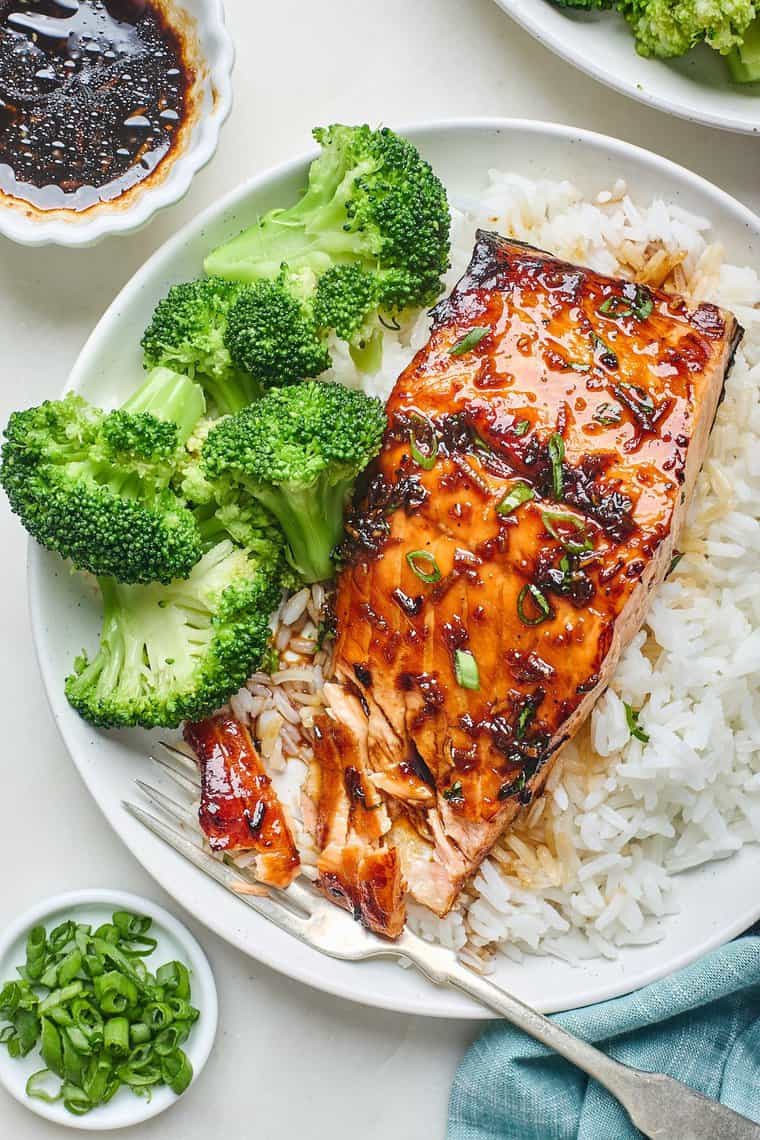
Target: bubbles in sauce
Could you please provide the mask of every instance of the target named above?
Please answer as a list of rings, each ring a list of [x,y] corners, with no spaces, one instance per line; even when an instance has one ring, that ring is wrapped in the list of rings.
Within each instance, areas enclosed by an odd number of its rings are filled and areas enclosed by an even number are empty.
[[[187,91],[193,75],[183,58],[181,41],[150,0],[0,0],[0,192],[22,199],[41,210],[65,208],[82,211],[102,201],[111,201],[150,175],[172,150],[187,109]]]

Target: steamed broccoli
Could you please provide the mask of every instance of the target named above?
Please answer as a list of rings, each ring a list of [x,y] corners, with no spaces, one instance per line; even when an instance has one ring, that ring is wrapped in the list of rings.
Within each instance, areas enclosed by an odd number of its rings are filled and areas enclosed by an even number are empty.
[[[237,237],[211,253],[205,261],[205,272],[243,283],[277,278],[287,266],[286,290],[308,304],[307,318],[315,323],[324,337],[333,329],[353,346],[358,364],[377,365],[378,321],[383,316],[430,303],[441,290],[441,278],[448,266],[450,218],[445,188],[412,144],[388,130],[336,125],[313,132],[323,151],[310,167],[307,190],[299,202],[288,209],[274,209]],[[293,274],[310,274],[315,296],[292,287]],[[269,336],[278,343],[285,334],[278,321]]]
[[[82,654],[65,684],[66,697],[80,715],[97,727],[175,727],[184,719],[199,719],[214,710],[236,692],[261,662],[270,641],[269,617],[281,597],[278,563],[263,563],[251,557],[251,553],[224,539],[207,551],[185,579],[165,585],[123,585],[110,578],[99,578],[104,610],[100,647],[92,662]]]
[[[356,478],[380,448],[386,420],[381,402],[334,383],[306,382],[270,391],[262,400],[211,428],[201,453],[210,478],[227,477],[257,499],[279,520],[288,542],[290,562],[307,583],[327,578],[333,574],[331,555],[342,534],[343,510]]]
[[[220,414],[234,413],[251,402],[260,394],[255,378],[232,362],[225,340],[228,316],[241,290],[240,284],[213,277],[175,285],[157,306],[142,339],[146,368],[163,365],[188,375],[202,386]]]
[[[732,48],[727,57],[727,64],[733,81],[739,83],[760,83],[760,6],[756,5],[757,13],[753,21],[747,30],[741,43]]]
[[[225,342],[231,357],[239,367],[248,371],[265,387],[276,386],[319,375],[330,366],[330,357],[325,343],[314,323],[308,299],[303,296],[302,275],[282,272],[275,280],[263,280],[243,289],[230,312]]]
[[[136,394],[119,410],[106,413],[74,394],[13,414],[5,431],[0,482],[26,530],[43,546],[71,559],[76,567],[127,582],[165,582],[186,575],[202,555],[201,538],[195,519],[171,486],[186,440],[205,408],[202,390],[188,378],[164,368],[154,370]]]
[[[757,12],[755,0],[666,0],[625,0],[622,6],[636,38],[637,49],[642,55],[666,58],[682,55],[699,42],[704,41],[723,55],[742,42],[745,33]]]

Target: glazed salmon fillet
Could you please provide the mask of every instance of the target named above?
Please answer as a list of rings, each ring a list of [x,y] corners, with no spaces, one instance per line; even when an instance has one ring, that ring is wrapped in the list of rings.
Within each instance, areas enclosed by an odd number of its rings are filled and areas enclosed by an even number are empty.
[[[320,879],[325,892],[373,928],[392,936],[401,928],[406,893],[441,915],[517,813],[539,794],[562,745],[572,737],[609,681],[622,650],[642,624],[652,591],[667,573],[741,329],[732,315],[708,303],[691,308],[683,298],[565,263],[531,247],[480,231],[469,268],[450,296],[435,308],[430,339],[399,378],[388,402],[388,427],[381,453],[350,518],[336,600],[336,683],[329,688],[328,730],[317,735],[312,790],[320,784]],[[385,858],[387,920],[362,906],[362,858]],[[350,837],[351,858],[341,864],[339,835]]]
[[[185,725],[184,738],[196,754],[201,776],[201,798],[199,810],[199,822],[212,850],[225,853],[250,852],[254,857],[253,868],[256,879],[270,886],[286,888],[300,871],[300,860],[290,825],[282,805],[261,762],[248,729],[228,713],[220,713],[202,721]]]

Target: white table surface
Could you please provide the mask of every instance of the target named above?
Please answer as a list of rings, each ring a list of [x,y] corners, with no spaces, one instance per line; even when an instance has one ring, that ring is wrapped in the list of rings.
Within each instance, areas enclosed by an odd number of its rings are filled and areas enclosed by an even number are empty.
[[[544,50],[486,0],[227,0],[228,21],[236,43],[235,106],[212,164],[197,178],[183,203],[163,213],[142,233],[82,251],[19,248],[0,238],[0,420],[4,423],[10,410],[57,394],[88,333],[114,295],[150,253],[196,212],[243,179],[306,148],[312,125],[339,120],[395,123],[467,115],[504,115],[561,121],[605,132],[658,151],[701,173],[760,211],[760,146],[756,141],[695,126],[646,109],[598,85]],[[67,757],[48,711],[33,651],[26,601],[25,538],[1,501],[0,673],[3,721],[0,926],[46,894],[86,886],[113,886],[152,896],[185,919],[207,950],[220,988],[220,1028],[216,1048],[196,1087],[167,1114],[139,1128],[140,1140],[247,1140],[255,1135],[262,1140],[436,1140],[444,1135],[448,1091],[456,1065],[479,1028],[477,1024],[433,1021],[372,1011],[312,991],[249,960],[185,915],[151,880],[106,825]],[[0,1090],[0,1136],[13,1140],[42,1140],[61,1131],[25,1111]]]

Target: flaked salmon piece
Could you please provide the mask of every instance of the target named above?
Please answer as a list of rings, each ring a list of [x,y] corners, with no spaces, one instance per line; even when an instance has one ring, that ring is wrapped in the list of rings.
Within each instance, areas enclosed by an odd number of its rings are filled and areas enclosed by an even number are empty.
[[[343,721],[328,715],[316,719],[313,738],[319,759],[311,768],[307,793],[314,806],[316,825],[315,838],[320,849],[317,867],[319,888],[334,902],[348,910],[371,930],[393,938],[400,934],[405,920],[404,897],[405,889],[398,852],[384,842],[391,825],[382,799],[367,775],[366,737],[355,736],[351,726],[357,724],[356,699],[333,691],[335,709],[343,712]]]
[[[254,874],[262,883],[281,888],[287,887],[299,873],[300,860],[291,829],[283,807],[262,764],[247,728],[231,715],[218,714],[200,722],[185,724],[184,737],[198,758],[201,777],[201,800],[199,810],[199,822],[213,850],[226,853],[255,852]]]
[[[684,298],[568,264],[529,246],[480,231],[469,269],[449,297],[435,308],[430,340],[399,378],[388,402],[389,427],[365,493],[347,521],[345,563],[337,589],[336,693],[349,692],[355,702],[350,737],[342,742],[344,764],[359,752],[370,783],[384,795],[393,824],[385,844],[394,844],[411,894],[442,916],[464,883],[523,806],[539,794],[562,744],[571,738],[610,679],[622,650],[644,620],[652,590],[667,573],[740,331],[732,315],[708,303],[690,308]]]

